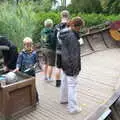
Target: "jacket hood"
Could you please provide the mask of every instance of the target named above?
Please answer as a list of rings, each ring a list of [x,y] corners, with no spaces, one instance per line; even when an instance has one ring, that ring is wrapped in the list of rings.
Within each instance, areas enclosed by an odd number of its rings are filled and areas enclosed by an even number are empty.
[[[5,46],[9,47],[14,46],[12,42],[10,41],[12,40],[8,40],[8,38],[4,36],[0,36],[0,46]]]
[[[61,30],[59,34],[59,39],[64,40],[71,30],[70,28],[66,28],[62,30]]]

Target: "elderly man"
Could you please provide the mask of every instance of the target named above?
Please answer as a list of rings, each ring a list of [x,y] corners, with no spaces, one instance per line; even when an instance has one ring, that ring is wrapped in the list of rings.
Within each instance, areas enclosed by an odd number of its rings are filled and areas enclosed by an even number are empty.
[[[45,26],[41,32],[41,43],[42,49],[45,59],[44,73],[45,75],[44,79],[48,81],[51,81],[52,80],[51,76],[52,77],[53,66],[55,65],[55,56],[56,46],[56,42],[54,38],[54,35],[52,27],[53,27],[53,21],[50,19],[48,19],[44,21],[44,26]]]

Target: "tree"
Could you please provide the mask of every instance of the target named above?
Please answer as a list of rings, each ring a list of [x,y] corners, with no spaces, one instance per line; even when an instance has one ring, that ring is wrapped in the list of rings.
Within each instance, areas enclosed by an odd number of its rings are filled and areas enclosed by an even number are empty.
[[[119,15],[120,11],[120,1],[118,0],[101,0],[102,5],[104,13],[105,12],[106,13],[111,13],[109,14],[114,13],[118,13]]]
[[[57,0],[50,0],[51,4],[51,8],[55,9],[56,5],[58,2]]]
[[[61,0],[61,6],[66,7],[66,0]]]
[[[17,5],[19,2],[19,0],[16,0]]]
[[[0,0],[0,3],[3,2],[7,1],[5,0]]]
[[[59,1],[55,0],[49,0],[51,1],[51,3],[55,4]]]
[[[102,9],[101,4],[99,0],[73,0],[71,1],[72,3],[72,8],[74,8],[73,11],[76,12],[81,12],[90,13],[95,12],[93,13],[98,13],[102,12]]]

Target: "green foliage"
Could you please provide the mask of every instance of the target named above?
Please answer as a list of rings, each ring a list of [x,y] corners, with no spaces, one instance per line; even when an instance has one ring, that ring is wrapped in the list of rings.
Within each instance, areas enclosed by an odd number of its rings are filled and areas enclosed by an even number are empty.
[[[33,33],[33,39],[35,42],[40,40],[40,31],[43,29],[44,25],[44,21],[49,18],[53,20],[54,24],[54,25],[59,23],[60,22],[60,18],[59,13],[52,12],[44,13],[46,12],[42,12],[37,14],[36,13],[36,18],[37,22],[36,23],[36,27]]]
[[[35,9],[39,12],[43,11],[47,12],[51,10],[52,2],[51,0],[39,0],[41,1],[37,1],[33,4],[35,4]]]
[[[97,13],[101,13],[102,11],[102,9],[101,4],[99,0],[72,0],[72,8],[71,6],[72,11],[78,13],[78,12],[87,13],[94,13],[92,12]]]
[[[101,3],[103,8],[103,12],[105,13],[114,14],[112,13],[116,14],[119,14],[120,12],[120,1],[118,0],[101,0]]]
[[[50,18],[53,20],[54,24],[58,24],[60,21],[60,17],[59,12],[47,11],[50,9],[46,9],[45,11],[44,7],[42,8],[37,4],[37,0],[36,2],[32,3],[34,2],[20,2],[19,5],[14,4],[2,3],[0,5],[0,35],[5,35],[9,37],[9,39],[13,40],[13,41],[18,47],[20,50],[22,47],[22,41],[26,36],[31,37],[32,37],[35,42],[39,41],[40,39],[40,32],[44,26],[44,20]],[[74,13],[76,14],[71,14],[71,17],[77,16],[81,16],[85,22],[86,23],[85,26],[88,27],[95,25],[101,24],[107,21],[111,21],[120,20],[120,14],[118,15],[113,15],[115,14],[109,15],[99,14],[91,13],[93,14]],[[69,7],[72,8],[72,6]],[[46,11],[48,12],[45,12]]]
[[[96,13],[88,14],[84,14],[78,13],[80,14],[72,14],[71,17],[80,16],[85,22],[85,27],[89,27],[101,24],[107,21],[113,21],[118,20],[120,19],[120,15],[111,15],[95,14]],[[36,15],[37,23],[36,22],[36,27],[33,33],[33,40],[36,42],[40,40],[40,32],[44,26],[44,20],[48,19],[46,18],[51,18],[54,22],[54,24],[58,24],[60,22],[60,18],[59,13],[51,12],[47,13],[40,13]]]
[[[120,0],[71,0],[72,2],[72,4],[68,6],[68,10],[69,10],[73,13],[80,13],[78,12],[85,13],[100,13],[115,14],[119,14],[120,12],[119,13],[120,9]]]
[[[1,4],[0,7],[0,35],[4,35],[8,36],[9,39],[13,40],[14,43],[21,48],[22,46],[22,42],[23,38],[27,36],[32,37],[32,33],[35,26],[35,14],[33,10],[31,5],[24,6],[22,3],[19,7],[15,6],[13,8],[13,6],[7,3],[4,4]]]
[[[97,14],[94,13],[90,14],[80,14],[79,12],[78,16],[80,16],[84,19],[85,23],[86,28],[87,27],[91,27],[92,26],[101,24],[107,21],[111,21],[120,20],[120,15],[113,15],[115,14],[111,15]]]
[[[107,12],[112,13],[118,13],[119,15],[120,11],[120,1],[118,0],[119,1],[114,0],[110,0],[108,4],[107,11]]]

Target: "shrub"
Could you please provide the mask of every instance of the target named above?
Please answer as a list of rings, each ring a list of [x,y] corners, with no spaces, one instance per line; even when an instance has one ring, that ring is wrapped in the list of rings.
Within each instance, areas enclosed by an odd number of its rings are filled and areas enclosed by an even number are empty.
[[[18,47],[18,48],[22,48],[22,42],[23,38],[27,36],[32,37],[33,30],[35,26],[35,16],[34,18],[35,14],[33,10],[32,11],[32,6],[30,5],[25,6],[22,4],[19,6],[14,6],[14,8],[11,4],[5,3],[0,5],[0,33],[1,35],[5,35],[9,37],[8,38],[12,40]]]
[[[90,27],[96,25],[101,24],[107,21],[111,21],[120,20],[120,15],[111,15],[97,14],[94,13],[90,14],[80,14],[79,12],[78,16],[80,16],[84,19],[86,27]]]
[[[0,6],[0,35],[4,35],[8,36],[9,39],[13,40],[13,41],[18,47],[20,50],[22,47],[22,40],[27,36],[32,37],[35,42],[38,42],[40,39],[40,32],[41,30],[44,26],[44,20],[48,19],[46,18],[51,18],[54,22],[55,25],[59,23],[60,21],[60,19],[59,12],[54,11],[46,12],[40,12],[37,4],[37,10],[36,8],[36,4],[34,4],[31,2],[26,4],[24,3],[19,4],[19,6],[12,5],[7,3],[1,3]],[[78,14],[71,14],[71,17],[77,16],[81,16],[84,20],[86,24],[85,25],[86,27],[90,27],[96,25],[104,23],[106,21],[111,21],[120,20],[120,15],[113,15],[95,14],[96,13],[88,14],[84,14],[80,13]]]
[[[33,32],[33,40],[36,42],[40,40],[40,32],[44,27],[44,21],[49,18],[53,20],[54,24],[55,25],[59,23],[60,21],[59,13],[51,12],[47,13],[43,12],[36,14],[36,21],[37,19],[36,27]]]

